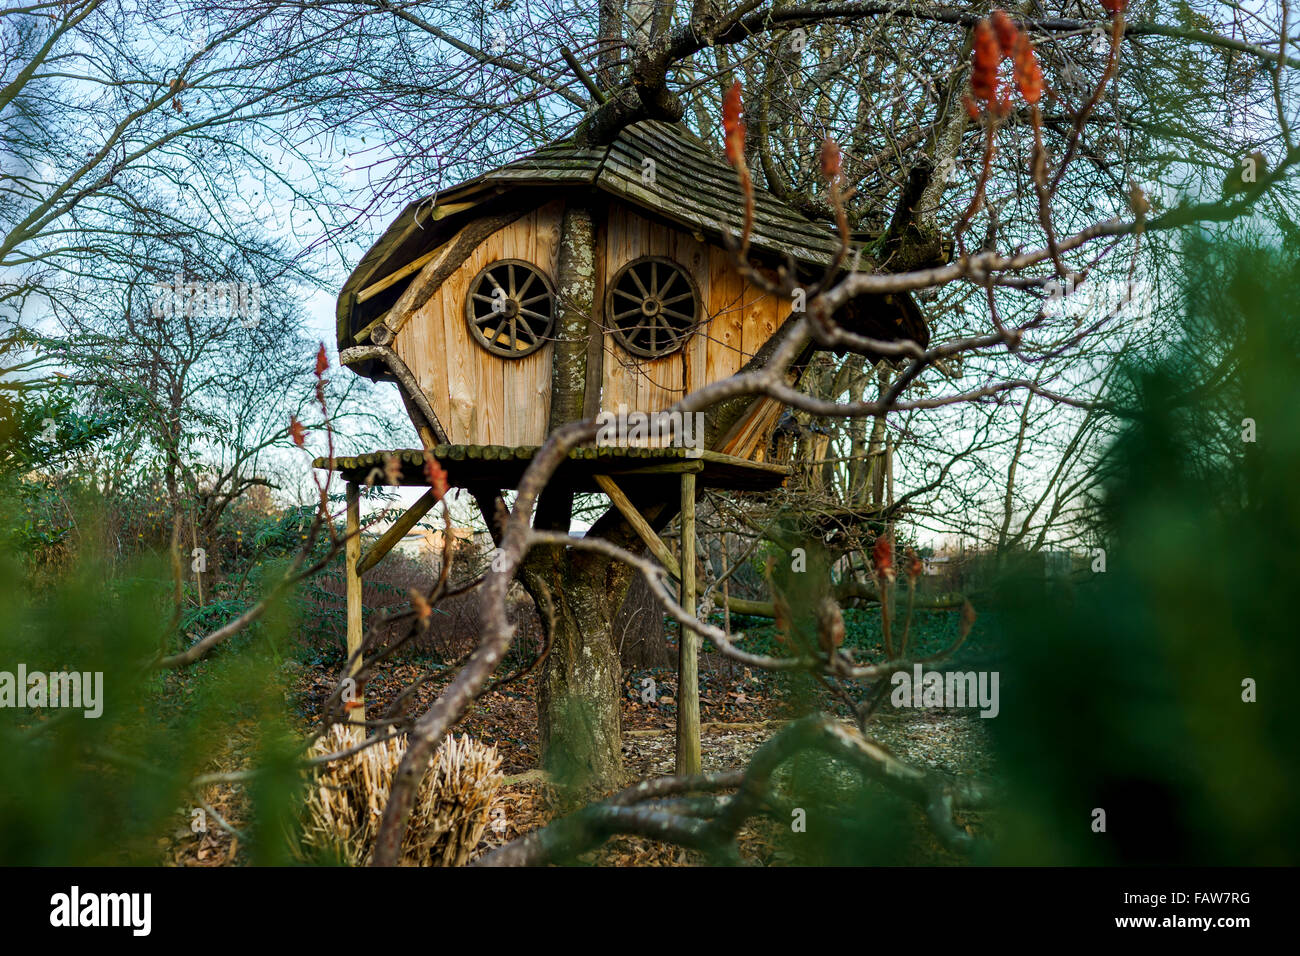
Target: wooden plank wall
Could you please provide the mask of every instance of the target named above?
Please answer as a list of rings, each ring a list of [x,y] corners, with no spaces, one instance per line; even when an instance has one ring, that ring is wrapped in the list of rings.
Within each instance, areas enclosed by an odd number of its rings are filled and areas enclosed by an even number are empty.
[[[395,342],[396,352],[412,370],[454,444],[539,445],[544,439],[548,420],[553,346],[548,345],[521,359],[504,359],[488,352],[473,341],[467,327],[464,310],[468,284],[483,267],[498,259],[515,258],[539,265],[554,284],[557,271],[562,202],[557,200],[537,209],[488,237],[403,328]]]
[[[469,281],[487,264],[501,258],[517,258],[540,265],[554,283],[557,272],[562,202],[557,200],[532,212],[487,238],[403,328],[395,343],[396,351],[412,370],[454,444],[540,445],[545,439],[548,419],[553,346],[548,345],[523,359],[507,360],[476,346],[467,329],[463,305]],[[601,410],[617,412],[621,403],[630,411],[658,411],[678,401],[686,392],[734,374],[777,329],[789,312],[789,304],[757,291],[741,278],[725,250],[694,238],[690,233],[650,221],[626,205],[610,203],[603,260],[602,288],[627,262],[645,255],[659,255],[681,264],[694,276],[704,304],[704,318],[694,336],[680,351],[662,359],[648,360],[627,353],[607,330],[604,335]],[[754,411],[724,450],[740,457],[762,459],[767,434],[780,409],[765,406]],[[595,312],[603,323],[603,297]]]
[[[601,409],[616,413],[621,403],[636,411],[658,411],[671,405],[689,391],[736,373],[774,332],[789,313],[789,304],[754,289],[740,276],[726,250],[695,239],[685,231],[654,223],[623,204],[610,204],[603,284],[608,285],[620,268],[637,257],[656,254],[682,264],[695,279],[704,305],[704,318],[692,339],[678,352],[661,359],[647,360],[628,354],[610,332],[606,330]],[[761,450],[763,435],[752,434],[749,442],[733,442],[728,452],[745,458]]]

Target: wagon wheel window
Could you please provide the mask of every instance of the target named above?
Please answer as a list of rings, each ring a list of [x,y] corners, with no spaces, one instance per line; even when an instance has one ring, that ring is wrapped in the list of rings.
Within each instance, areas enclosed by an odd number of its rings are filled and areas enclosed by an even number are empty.
[[[551,337],[556,315],[555,295],[549,280],[537,267],[518,259],[503,259],[491,263],[479,272],[470,283],[465,308],[468,326],[476,342],[491,353],[508,358],[524,357],[542,347]]]
[[[631,261],[619,271],[611,283],[607,297],[607,319],[615,337],[626,350],[635,355],[652,358],[668,355],[680,348],[695,329],[700,317],[699,295],[693,279],[685,269],[670,260],[658,257],[644,257]]]

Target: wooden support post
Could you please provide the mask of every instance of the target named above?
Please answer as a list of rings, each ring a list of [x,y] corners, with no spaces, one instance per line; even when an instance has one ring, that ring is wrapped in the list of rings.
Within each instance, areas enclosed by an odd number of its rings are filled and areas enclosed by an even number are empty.
[[[361,547],[360,536],[360,486],[354,482],[349,482],[346,487],[345,562],[346,597],[346,648],[349,659],[361,648],[363,636],[362,583],[359,568]],[[358,696],[357,703],[361,704],[348,712],[351,722],[362,723],[365,719],[364,703]],[[349,676],[355,674],[360,665],[359,657],[349,670]]]
[[[703,471],[705,464],[701,461],[693,461],[689,462],[673,462],[636,468],[619,469],[615,472],[611,470],[611,476],[615,475],[619,477],[667,474],[679,474],[690,472],[698,474]]]
[[[701,753],[698,681],[698,658],[699,636],[689,628],[682,627],[679,644],[679,666],[676,767],[677,775],[693,775],[701,772]],[[681,538],[680,542],[681,562],[681,605],[688,614],[695,614],[696,564],[695,495],[696,475],[688,472],[681,475]]]
[[[722,579],[722,606],[724,614],[724,630],[728,641],[732,639],[731,622],[731,609],[729,605],[730,598],[729,587],[729,570],[727,558],[727,532],[723,530],[720,540],[720,567]],[[733,677],[735,673],[735,663],[731,658],[727,658],[728,674]]]
[[[433,506],[438,500],[431,488],[399,517],[371,548],[360,559],[356,569],[358,577],[365,574],[379,562],[415,525]]]

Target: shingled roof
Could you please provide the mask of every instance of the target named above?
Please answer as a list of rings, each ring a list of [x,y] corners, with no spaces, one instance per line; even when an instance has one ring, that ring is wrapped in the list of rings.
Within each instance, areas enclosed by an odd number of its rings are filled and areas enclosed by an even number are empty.
[[[531,184],[563,183],[577,185],[586,184],[717,239],[725,229],[738,234],[745,204],[734,169],[713,155],[706,145],[683,127],[658,121],[642,121],[625,128],[608,147],[594,149],[556,143],[457,188],[463,189],[477,182]],[[835,235],[823,225],[816,224],[763,189],[756,189],[752,247],[783,257],[788,254],[805,265],[824,265],[832,259],[837,247]],[[648,158],[655,162],[653,186],[643,185],[643,163]]]
[[[353,309],[353,292],[417,259],[444,241],[468,219],[485,213],[505,192],[536,192],[542,199],[553,198],[555,188],[587,189],[613,196],[720,243],[724,232],[739,233],[744,204],[735,170],[716,156],[705,143],[681,125],[646,119],[625,127],[609,146],[589,147],[562,140],[467,181],[411,203],[366,254],[341,291],[338,304],[339,348],[352,344],[354,335],[405,286],[399,285],[380,301],[370,300],[369,309]],[[839,245],[837,235],[826,225],[812,221],[764,189],[755,188],[754,220],[750,244],[755,254],[783,261],[788,257],[812,271],[831,262]],[[654,185],[642,185],[644,160],[654,161]]]

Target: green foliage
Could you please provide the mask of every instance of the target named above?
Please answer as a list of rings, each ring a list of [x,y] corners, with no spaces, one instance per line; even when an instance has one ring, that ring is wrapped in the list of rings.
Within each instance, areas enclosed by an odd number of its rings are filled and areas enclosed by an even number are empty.
[[[102,674],[102,715],[88,716],[85,708],[0,706],[0,750],[5,756],[5,772],[0,775],[0,860],[11,865],[96,865],[157,863],[157,839],[178,827],[187,827],[201,797],[186,786],[193,777],[228,763],[232,740],[250,741],[252,774],[247,786],[255,822],[249,852],[254,862],[285,863],[283,832],[300,780],[294,769],[280,658],[291,615],[285,603],[271,609],[239,653],[220,652],[180,674],[155,672],[146,665],[170,636],[170,576],[164,562],[144,558],[113,566],[84,547],[47,590],[32,589],[13,551],[0,551],[0,671],[15,675],[21,663],[28,672]],[[0,519],[12,525],[14,502],[0,500]]]
[[[860,770],[820,753],[807,751],[796,754],[776,777],[786,801],[779,814],[772,814],[780,823],[777,829],[778,860],[804,866],[850,866],[895,865],[901,860],[916,859],[921,830],[915,812],[902,798],[864,779]]]
[[[69,455],[88,448],[106,437],[123,423],[119,418],[85,414],[81,411],[73,393],[55,386],[0,393],[0,474],[11,476],[33,468],[44,469],[59,466]]]
[[[1107,570],[1069,592],[1048,592],[1024,579],[1003,590],[1009,644],[1000,718],[991,722],[1012,788],[1008,831],[997,858],[1006,862],[1060,864],[1294,864],[1300,860],[1299,766],[1295,759],[1291,680],[1298,670],[1292,591],[1300,573],[1300,498],[1292,487],[1300,468],[1300,421],[1294,411],[1294,383],[1300,379],[1300,320],[1293,265],[1259,250],[1222,251],[1201,244],[1186,257],[1188,308],[1182,339],[1149,367],[1135,368],[1115,397],[1130,407],[1131,423],[1112,451],[1105,515]],[[1243,702],[1245,679],[1257,682],[1258,702]],[[1092,832],[1094,809],[1106,811],[1106,832]],[[1244,419],[1254,419],[1258,441],[1243,441]]]
[[[36,385],[0,392],[0,477],[13,501],[6,520],[0,527],[3,545],[22,558],[26,569],[56,568],[65,556],[67,540],[76,522],[68,495],[75,496],[78,489],[59,490],[53,477],[77,454],[97,446],[121,421],[82,413],[70,391],[57,387]]]
[[[869,605],[861,608],[846,608],[842,611],[846,634],[843,648],[853,651],[858,660],[865,662],[883,659],[883,630],[879,605]],[[910,631],[913,650],[919,657],[934,654],[952,645],[958,635],[959,617],[953,610],[916,609],[913,613]],[[765,618],[734,614],[730,618],[733,632],[746,634],[743,646],[748,652],[777,656],[787,653],[773,621]],[[996,614],[982,612],[966,644],[966,650],[984,645],[996,631]],[[707,654],[716,651],[711,642],[705,640],[701,649]],[[715,613],[711,623],[722,626],[722,616]],[[906,597],[904,588],[899,599],[904,613]]]

